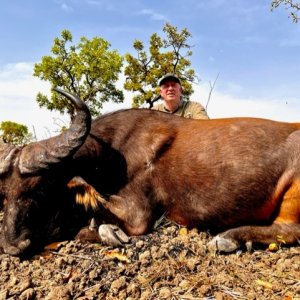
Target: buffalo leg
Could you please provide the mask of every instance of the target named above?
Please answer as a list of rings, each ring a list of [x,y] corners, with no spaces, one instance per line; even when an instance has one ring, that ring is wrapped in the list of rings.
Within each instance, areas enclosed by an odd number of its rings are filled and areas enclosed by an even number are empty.
[[[138,193],[130,193],[130,187],[126,189],[120,195],[112,195],[107,199],[100,195],[94,187],[85,181],[82,177],[77,176],[68,182],[68,189],[75,194],[76,203],[85,206],[86,210],[91,209],[97,211],[99,207],[103,207],[106,210],[107,216],[105,217],[106,221],[115,223],[116,221],[130,235],[140,235],[146,233],[152,224],[152,208],[150,204],[150,201],[142,192]]]
[[[252,242],[256,243],[265,244],[275,243],[279,241],[288,244],[293,244],[300,240],[300,178],[294,178],[290,183],[287,189],[284,193],[278,200],[278,204],[277,213],[272,224],[264,226],[244,226],[232,229],[218,235],[211,241],[209,245],[214,248],[221,251],[228,252],[234,251],[236,249],[245,244],[249,246]]]
[[[149,231],[153,223],[152,208],[150,204],[148,199],[141,193],[140,195],[133,195],[119,196],[115,195],[111,196],[109,200],[103,205],[113,216],[116,220],[115,222],[121,226],[129,235],[141,235]]]
[[[147,232],[151,224],[151,209],[146,205],[149,204],[146,199],[145,201],[140,201],[141,198],[135,199],[136,196],[130,197],[122,197],[114,195],[109,198],[109,201],[100,201],[105,210],[104,213],[104,220],[109,223],[114,223],[112,224],[104,224],[100,225],[98,230],[99,236],[101,241],[109,245],[114,246],[120,246],[125,243],[128,243],[129,237],[125,234],[134,235],[139,235],[143,234]]]
[[[102,196],[89,184],[82,177],[75,177],[68,183],[68,187],[76,196],[76,202],[79,204],[84,205],[86,209],[92,208],[96,212],[100,206],[105,210],[103,214],[104,219],[107,223],[111,223],[115,225],[111,225],[107,224],[99,228],[99,236],[107,243],[113,245],[117,245],[127,240],[121,230],[117,230],[115,224],[121,227],[128,235],[140,235],[145,233],[150,229],[153,222],[152,209],[150,201],[142,192],[140,194],[134,193],[130,193],[130,188],[124,190],[121,195],[113,195],[106,199]]]
[[[218,235],[211,240],[208,247],[218,250],[222,252],[231,252],[235,250],[244,245],[248,245],[254,243],[264,244],[277,243],[279,242],[287,244],[293,244],[300,240],[300,224],[292,224],[274,223],[269,226],[244,226],[232,229]]]

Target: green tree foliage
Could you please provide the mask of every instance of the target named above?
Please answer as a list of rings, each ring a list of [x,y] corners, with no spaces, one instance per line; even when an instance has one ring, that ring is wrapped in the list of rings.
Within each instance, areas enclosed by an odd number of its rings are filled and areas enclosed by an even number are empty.
[[[23,145],[28,143],[33,140],[33,136],[32,135],[28,130],[27,126],[13,122],[9,121],[4,121],[0,123],[0,136],[3,141],[3,142],[18,145]]]
[[[115,85],[122,67],[123,57],[116,51],[109,51],[110,44],[105,40],[99,37],[95,37],[90,40],[82,36],[78,45],[72,45],[68,46],[72,41],[72,34],[67,30],[63,30],[61,34],[61,38],[55,38],[51,51],[52,55],[42,57],[42,61],[34,65],[34,76],[51,83],[52,88],[59,87],[78,95],[84,101],[88,104],[93,116],[100,114],[104,102],[111,101],[118,103],[123,102],[124,98],[123,92],[117,89]],[[71,118],[74,116],[74,109],[64,97],[52,91],[51,99],[39,92],[37,96],[37,101],[40,107],[45,107],[50,110],[56,110],[62,113],[66,112],[70,114]]]
[[[271,4],[271,10],[275,9],[276,8],[281,5],[284,5],[287,10],[289,10],[290,16],[295,23],[297,23],[299,20],[298,13],[300,9],[300,2],[298,2],[298,3],[292,0],[273,0]]]
[[[148,103],[150,108],[152,107],[154,102],[159,99],[158,94],[159,90],[157,86],[160,78],[167,73],[175,73],[181,78],[184,89],[184,95],[189,96],[193,92],[191,83],[196,81],[195,71],[190,67],[191,65],[189,58],[192,54],[191,47],[186,41],[192,36],[189,31],[185,28],[178,32],[177,28],[167,23],[162,29],[165,34],[165,38],[160,37],[155,33],[150,36],[149,49],[147,52],[143,42],[139,40],[134,40],[133,47],[137,53],[137,57],[130,54],[125,54],[125,59],[127,63],[125,70],[126,81],[124,85],[124,89],[135,92],[133,99],[132,107],[138,107],[144,103]]]

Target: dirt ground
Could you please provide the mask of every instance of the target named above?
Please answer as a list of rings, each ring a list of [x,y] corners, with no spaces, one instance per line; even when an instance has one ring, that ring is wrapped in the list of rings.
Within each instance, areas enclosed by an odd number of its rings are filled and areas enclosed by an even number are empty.
[[[99,244],[83,244],[77,241],[66,241],[50,245],[44,251],[27,260],[22,260],[4,254],[0,255],[0,299],[41,299],[45,300],[94,299],[184,299],[188,300],[197,299],[215,300],[242,299],[300,299],[300,246],[287,248],[282,245],[277,249],[255,249],[251,252],[240,251],[227,255],[209,252],[207,248],[207,243],[211,238],[208,233],[199,232],[195,230],[187,230],[165,220],[150,234],[145,236],[131,238],[131,242],[122,248],[114,248]]]

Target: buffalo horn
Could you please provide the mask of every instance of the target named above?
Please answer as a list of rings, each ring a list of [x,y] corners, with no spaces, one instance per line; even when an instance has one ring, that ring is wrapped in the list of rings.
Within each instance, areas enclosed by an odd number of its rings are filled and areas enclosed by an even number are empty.
[[[17,147],[11,144],[7,144],[2,142],[0,142],[0,175],[7,172],[12,163],[12,158],[14,154],[17,149]]]
[[[60,163],[62,159],[66,158],[74,154],[84,142],[90,130],[91,124],[91,117],[89,109],[83,101],[78,97],[70,93],[57,88],[54,90],[65,96],[71,101],[75,108],[76,114],[68,130],[63,131],[60,135],[26,145],[22,150],[19,162],[19,169],[22,174],[35,173],[48,168],[52,165]]]

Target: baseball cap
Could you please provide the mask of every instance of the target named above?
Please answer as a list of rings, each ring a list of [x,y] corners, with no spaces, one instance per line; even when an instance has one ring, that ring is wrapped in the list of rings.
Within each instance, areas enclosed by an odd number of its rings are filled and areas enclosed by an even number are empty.
[[[165,75],[159,80],[159,86],[160,86],[166,82],[167,81],[173,81],[179,83],[181,86],[181,82],[178,76],[173,73],[169,73]]]

